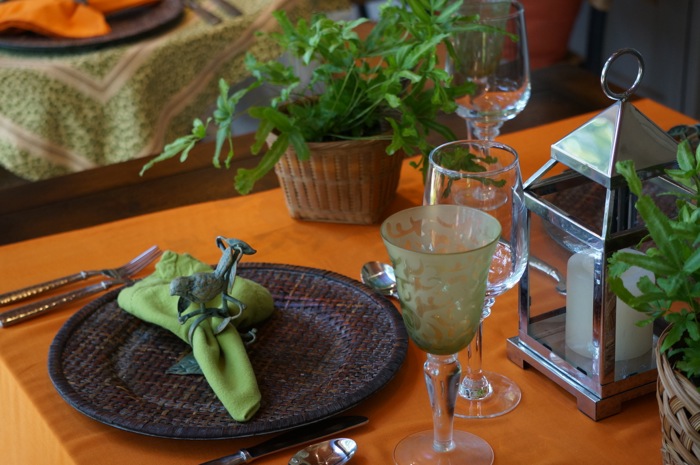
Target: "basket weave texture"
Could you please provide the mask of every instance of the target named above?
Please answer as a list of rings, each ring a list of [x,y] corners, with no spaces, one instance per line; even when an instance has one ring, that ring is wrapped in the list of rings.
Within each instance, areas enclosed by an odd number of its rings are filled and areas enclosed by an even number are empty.
[[[314,143],[309,143],[311,154],[310,160],[300,161],[293,149],[289,149],[275,166],[275,170],[284,193],[290,215],[294,218],[303,220],[358,224],[371,224],[379,222],[384,212],[394,198],[400,175],[403,157],[399,153],[390,156],[385,153],[389,140],[361,140]]]
[[[657,388],[657,398],[659,407],[662,430],[662,456],[665,465],[700,465],[700,394],[694,384],[680,373],[674,370],[667,356],[656,351],[658,373]],[[659,348],[666,335],[664,331],[659,341]]]

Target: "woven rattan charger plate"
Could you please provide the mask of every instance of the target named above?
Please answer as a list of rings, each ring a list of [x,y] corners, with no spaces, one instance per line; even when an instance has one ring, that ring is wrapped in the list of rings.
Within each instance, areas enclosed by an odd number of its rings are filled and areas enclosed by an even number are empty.
[[[165,374],[166,370],[189,351],[189,346],[168,331],[135,318],[117,306],[118,290],[109,293],[86,306],[69,319],[55,337],[49,352],[49,375],[60,395],[72,406],[89,417],[117,428],[151,436],[185,439],[224,439],[276,432],[320,420],[353,407],[377,391],[393,378],[405,359],[408,340],[400,315],[392,303],[353,280],[332,272],[290,265],[252,263],[239,265],[238,275],[257,281],[269,289],[275,301],[275,313],[258,330],[258,340],[247,349],[262,395],[261,408],[249,422],[239,424],[229,416],[202,376]]]

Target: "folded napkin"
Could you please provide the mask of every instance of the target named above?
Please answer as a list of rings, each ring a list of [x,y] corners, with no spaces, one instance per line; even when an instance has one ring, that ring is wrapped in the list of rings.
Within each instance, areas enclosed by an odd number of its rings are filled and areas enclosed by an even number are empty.
[[[237,329],[229,325],[216,335],[216,329],[223,319],[219,317],[211,317],[201,322],[192,334],[192,352],[210,386],[235,421],[248,421],[259,408],[261,397],[253,370],[247,355],[245,345]],[[189,255],[166,251],[155,267],[155,272],[132,286],[121,291],[118,297],[120,307],[139,318],[167,329],[181,338],[184,342],[189,342],[189,331],[196,318],[190,318],[183,324],[179,324],[177,308],[179,297],[170,295],[170,282],[177,277],[212,271],[211,267]],[[271,295],[263,286],[241,277],[236,278],[230,295],[247,305],[241,316],[231,321],[240,329],[248,329],[269,317],[274,309]],[[207,303],[207,307],[220,307],[221,296]],[[230,310],[232,315],[238,314],[238,308]]]
[[[157,2],[158,0],[91,0],[86,4],[71,0],[13,0],[0,3],[0,32],[8,30],[25,30],[52,37],[75,38],[88,38],[108,34],[111,30],[105,18],[106,14],[125,9]]]

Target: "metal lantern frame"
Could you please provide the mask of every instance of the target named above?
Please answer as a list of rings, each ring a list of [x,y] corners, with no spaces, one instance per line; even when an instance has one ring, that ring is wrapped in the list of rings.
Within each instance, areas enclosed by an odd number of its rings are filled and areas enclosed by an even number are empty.
[[[646,235],[646,228],[634,209],[635,200],[615,166],[616,161],[632,159],[646,191],[652,194],[672,190],[678,187],[663,175],[663,170],[676,161],[677,142],[627,101],[640,82],[644,69],[642,56],[636,50],[624,49],[613,54],[606,63],[601,76],[603,91],[616,103],[552,146],[551,159],[525,183],[524,190],[528,219],[529,263],[520,284],[519,307],[519,335],[507,341],[507,357],[522,367],[532,366],[577,398],[578,408],[592,419],[599,420],[619,412],[624,401],[655,391],[657,373],[653,353],[656,337],[628,321],[635,313],[640,319],[644,316],[624,306],[607,286],[607,262],[612,254],[621,249],[638,247]],[[611,62],[625,54],[631,54],[638,59],[638,73],[634,84],[624,93],[613,93],[607,85],[607,73]]]

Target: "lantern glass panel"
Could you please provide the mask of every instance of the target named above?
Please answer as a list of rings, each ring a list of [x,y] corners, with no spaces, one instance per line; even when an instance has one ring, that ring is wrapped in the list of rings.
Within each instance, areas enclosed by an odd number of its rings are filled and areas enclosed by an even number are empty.
[[[571,170],[551,170],[525,190],[530,211],[530,263],[526,277],[529,302],[527,318],[527,334],[538,342],[571,370],[591,379],[593,385],[622,380],[636,374],[655,369],[655,363],[652,349],[655,338],[652,325],[638,326],[638,322],[645,319],[645,315],[632,309],[614,296],[607,286],[607,259],[617,250],[628,248],[644,251],[652,244],[645,239],[644,224],[634,208],[634,198],[623,185],[610,190]],[[675,185],[661,176],[643,180],[643,190],[656,198],[664,211],[675,212],[674,197],[658,195],[673,189]],[[628,287],[635,286],[641,274],[635,269],[626,280]],[[558,278],[565,286],[557,285]],[[563,286],[567,292],[559,292]]]

